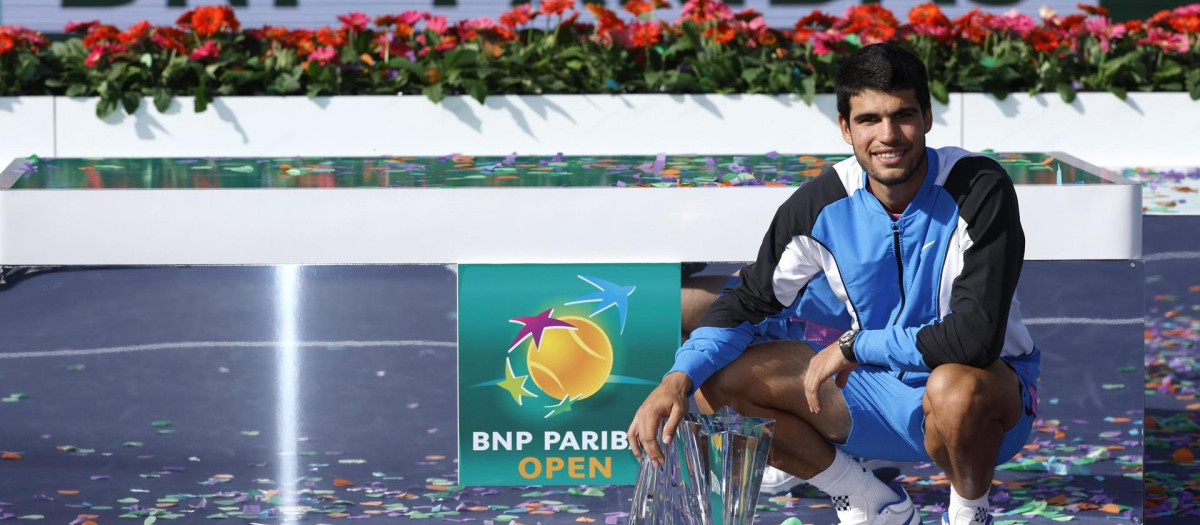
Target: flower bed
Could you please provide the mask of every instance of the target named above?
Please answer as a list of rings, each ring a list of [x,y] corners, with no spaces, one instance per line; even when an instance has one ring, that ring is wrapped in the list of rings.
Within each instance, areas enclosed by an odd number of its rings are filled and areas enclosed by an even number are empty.
[[[20,27],[0,27],[0,95],[98,96],[97,114],[103,117],[121,108],[133,114],[144,97],[151,97],[161,112],[176,95],[193,95],[195,111],[203,111],[216,95],[332,95],[420,93],[437,102],[454,93],[482,100],[490,94],[609,93],[794,93],[810,104],[816,94],[832,92],[832,76],[841,58],[864,44],[893,40],[909,47],[929,65],[932,95],[945,104],[951,92],[987,92],[1002,98],[1013,92],[1056,92],[1069,103],[1078,91],[1109,91],[1122,98],[1134,91],[1185,91],[1200,100],[1200,3],[1159,13],[1148,19],[1113,24],[1103,8],[1080,5],[1080,13],[1062,15],[1043,9],[1039,19],[1016,13],[998,15],[974,11],[951,21],[933,3],[914,7],[904,21],[876,4],[851,7],[840,17],[816,11],[787,28],[771,28],[752,8],[736,13],[716,0],[689,0],[679,21],[659,21],[654,16],[665,0],[626,2],[623,16],[596,4],[587,4],[590,21],[583,21],[572,0],[543,0],[538,6],[523,4],[493,19],[479,18],[450,23],[445,17],[414,11],[371,19],[360,12],[339,16],[340,26],[313,30],[276,27],[243,29],[230,7],[206,6],[187,11],[174,26],[155,27],[144,21],[125,30],[95,22],[70,23],[64,30],[78,36],[51,44],[42,35]]]

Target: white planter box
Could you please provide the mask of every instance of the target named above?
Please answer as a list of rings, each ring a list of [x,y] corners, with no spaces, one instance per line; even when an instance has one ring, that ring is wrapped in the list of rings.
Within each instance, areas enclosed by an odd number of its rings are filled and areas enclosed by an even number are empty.
[[[12,159],[26,157],[32,154],[47,157],[55,156],[54,115],[56,98],[47,96],[29,96],[27,97],[0,97],[0,164],[7,165]]]
[[[809,153],[850,153],[838,132],[834,96],[819,96],[812,108],[797,97],[754,95],[578,95],[520,96],[489,96],[483,105],[468,97],[451,97],[436,105],[420,96],[340,96],[313,100],[303,97],[220,97],[202,114],[193,113],[191,97],[177,98],[167,113],[159,113],[147,98],[134,116],[115,114],[103,120],[95,118],[96,99],[60,99],[57,118],[60,157],[295,156],[443,155],[455,152],[480,155],[535,154],[607,155],[611,154],[804,152]],[[961,107],[953,102],[947,106],[936,104],[931,144],[958,144],[961,140]]]
[[[1200,101],[1194,101],[1185,93],[1132,93],[1125,102],[1108,93],[1081,93],[1071,105],[1065,104],[1057,94],[1012,95],[1001,101],[984,94],[961,94],[964,120],[962,146],[968,149],[992,148],[998,151],[1063,151],[1096,165],[1112,168],[1139,166],[1200,166],[1200,150],[1193,145],[1200,134]]]

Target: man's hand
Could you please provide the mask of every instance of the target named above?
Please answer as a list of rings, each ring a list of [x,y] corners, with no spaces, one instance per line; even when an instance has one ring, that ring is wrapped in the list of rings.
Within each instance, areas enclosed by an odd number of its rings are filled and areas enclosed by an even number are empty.
[[[836,385],[840,388],[844,388],[848,380],[850,372],[858,368],[858,363],[846,359],[842,353],[839,346],[836,342],[817,353],[809,362],[804,379],[804,387],[807,400],[810,411],[815,414],[820,412],[819,388],[823,382],[836,375]]]
[[[666,444],[670,444],[678,422],[688,410],[687,394],[692,386],[690,378],[682,372],[676,372],[666,376],[644,401],[636,413],[627,432],[629,445],[634,455],[640,460],[643,453],[661,467],[665,455],[659,448],[656,436],[662,417],[668,418],[663,430],[662,440]]]

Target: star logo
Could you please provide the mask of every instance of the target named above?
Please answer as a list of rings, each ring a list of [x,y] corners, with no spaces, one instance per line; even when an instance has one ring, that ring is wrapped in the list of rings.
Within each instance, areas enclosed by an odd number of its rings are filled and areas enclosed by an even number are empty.
[[[576,327],[566,322],[551,318],[553,314],[553,309],[548,309],[535,316],[517,317],[509,321],[518,324],[523,325],[523,327],[518,333],[509,348],[510,353],[525,340],[532,336],[535,348],[540,348],[541,340],[544,331],[548,329],[565,329],[576,330]]]
[[[628,299],[634,292],[637,286],[629,286],[625,287],[597,278],[577,275],[578,278],[600,290],[577,298],[563,304],[568,305],[597,302],[596,309],[588,316],[591,318],[612,307],[617,306],[620,323],[620,331],[622,335],[626,323],[628,304]]]
[[[575,401],[579,400],[582,394],[578,394],[574,396],[565,396],[558,404],[550,405],[544,407],[552,409],[543,417],[547,418],[571,411],[573,405]]]
[[[525,383],[529,376],[525,375],[519,376],[515,376],[510,359],[506,358],[506,364],[505,379],[499,382],[498,386],[509,392],[518,405],[523,405],[523,397],[539,397],[531,392],[525,387]]]

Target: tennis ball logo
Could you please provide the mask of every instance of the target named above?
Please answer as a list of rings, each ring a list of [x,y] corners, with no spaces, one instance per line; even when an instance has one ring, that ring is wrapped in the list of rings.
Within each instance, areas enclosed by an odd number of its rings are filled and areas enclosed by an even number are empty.
[[[588,398],[602,388],[609,378],[613,367],[613,348],[607,334],[594,322],[582,317],[565,316],[558,319],[569,324],[575,329],[548,330],[543,334],[539,345],[529,342],[526,358],[527,366],[532,380],[542,391],[552,398],[561,400],[569,397],[576,400]]]

